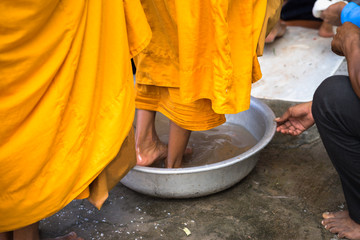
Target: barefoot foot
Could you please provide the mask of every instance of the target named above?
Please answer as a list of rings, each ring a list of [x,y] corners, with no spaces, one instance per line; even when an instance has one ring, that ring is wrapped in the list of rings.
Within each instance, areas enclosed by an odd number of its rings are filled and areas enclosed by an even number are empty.
[[[271,31],[267,36],[265,40],[265,43],[271,43],[275,41],[275,39],[281,37],[285,34],[286,30],[286,25],[280,21],[279,20]]]
[[[352,240],[360,239],[360,224],[357,223],[350,218],[348,211],[338,211],[340,212],[328,213],[323,213],[323,221],[321,222],[324,227],[332,233],[337,234],[339,238],[343,238],[345,237],[348,239],[354,239]]]
[[[184,156],[192,155],[193,153],[193,148],[189,147],[186,147],[184,154]]]
[[[331,24],[323,22],[320,27],[318,32],[319,36],[326,38],[329,38],[334,36],[333,27]]]
[[[137,112],[136,126],[135,139],[135,146],[137,162],[137,165],[142,166],[148,166],[159,160],[163,159],[167,157],[167,146],[161,142],[157,134],[155,127],[155,120],[156,112],[140,109],[138,109]]]
[[[158,161],[166,159],[168,152],[168,146],[159,140],[157,143],[153,143],[153,147],[143,151],[138,147],[136,149],[137,165],[142,166],[149,166],[153,164]],[[184,152],[184,156],[188,156],[192,154],[193,153],[193,149],[191,147],[187,147]]]
[[[142,166],[149,166],[151,165],[155,162],[159,160],[165,159],[167,156],[167,145],[163,143],[159,140],[155,140],[153,141],[140,144],[136,143],[136,151],[137,165]]]

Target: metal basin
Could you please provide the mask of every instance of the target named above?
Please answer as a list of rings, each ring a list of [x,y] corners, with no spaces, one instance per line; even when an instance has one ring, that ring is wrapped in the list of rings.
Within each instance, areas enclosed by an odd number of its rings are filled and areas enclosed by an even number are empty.
[[[274,135],[276,128],[276,124],[274,121],[275,116],[271,109],[265,104],[252,96],[249,110],[236,114],[226,115],[227,123],[231,123],[240,125],[244,127],[257,139],[257,144],[247,151],[235,157],[216,163],[195,167],[171,169],[136,166],[121,180],[121,183],[132,190],[148,195],[164,198],[190,198],[203,196],[215,193],[221,191],[230,187],[237,183],[251,172],[258,160],[260,150],[264,148],[270,141]]]

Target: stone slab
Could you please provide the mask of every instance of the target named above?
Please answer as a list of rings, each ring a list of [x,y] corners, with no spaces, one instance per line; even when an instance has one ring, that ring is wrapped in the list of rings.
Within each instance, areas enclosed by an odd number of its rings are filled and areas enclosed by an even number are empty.
[[[315,90],[324,79],[334,74],[337,70],[345,57],[338,56],[331,51],[331,42],[332,38],[323,38],[318,36],[318,30],[291,26],[287,28],[285,35],[274,42],[265,46],[264,53],[259,59],[263,76],[261,80],[253,84],[251,93],[254,97],[266,99],[272,99],[296,102],[303,102],[311,100]]]

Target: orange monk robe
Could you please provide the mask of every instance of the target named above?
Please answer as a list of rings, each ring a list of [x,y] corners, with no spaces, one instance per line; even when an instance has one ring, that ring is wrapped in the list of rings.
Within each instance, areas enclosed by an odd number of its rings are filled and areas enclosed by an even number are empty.
[[[151,38],[151,32],[140,4],[137,0],[110,0],[106,1],[88,0],[0,0],[0,173],[0,232],[11,231],[34,223],[57,212],[78,196],[89,197],[91,202],[99,209],[105,200],[109,189],[114,184],[135,165],[135,155],[122,152],[118,155],[120,148],[126,148],[132,152],[134,148],[131,131],[134,114],[134,89],[130,58],[144,48]]]
[[[206,130],[225,122],[224,114],[234,114],[248,109],[250,105],[250,98],[251,84],[261,78],[261,74],[257,52],[260,35],[264,25],[267,8],[267,0],[222,0],[218,1],[204,0],[141,0],[146,15],[153,33],[153,37],[150,43],[135,59],[137,70],[136,78],[137,86],[137,93],[136,104],[137,108],[161,112],[181,127],[191,130]]]

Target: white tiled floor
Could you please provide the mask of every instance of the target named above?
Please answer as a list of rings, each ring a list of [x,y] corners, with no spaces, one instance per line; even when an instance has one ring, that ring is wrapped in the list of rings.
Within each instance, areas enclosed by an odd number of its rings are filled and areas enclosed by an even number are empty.
[[[287,27],[287,31],[283,37],[278,39],[274,42],[265,46],[264,55],[259,59],[263,75],[262,79],[252,85],[252,96],[265,99],[283,100],[288,101],[302,102],[312,100],[313,93],[318,86],[325,78],[334,74],[338,69],[344,58],[336,55],[331,51],[331,42],[332,38],[322,38],[318,36],[318,30],[299,27]]]

